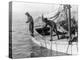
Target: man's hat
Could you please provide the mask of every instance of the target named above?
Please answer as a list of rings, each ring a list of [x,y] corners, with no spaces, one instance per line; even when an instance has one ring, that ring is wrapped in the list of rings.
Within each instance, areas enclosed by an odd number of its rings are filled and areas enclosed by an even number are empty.
[[[25,15],[29,15],[28,11],[27,13],[26,11]]]

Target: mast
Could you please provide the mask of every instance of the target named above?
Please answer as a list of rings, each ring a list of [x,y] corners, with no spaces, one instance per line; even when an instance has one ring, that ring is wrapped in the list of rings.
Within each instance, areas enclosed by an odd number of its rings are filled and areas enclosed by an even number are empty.
[[[69,37],[67,50],[66,52],[68,52],[69,45],[71,45],[71,55],[72,53],[72,45],[70,41],[72,40],[71,33],[71,6],[69,5],[65,5],[67,12],[66,10],[67,14],[68,26],[68,31]]]
[[[68,22],[68,30],[69,38],[69,42],[71,39],[71,29],[70,31],[71,27],[71,6],[69,5],[64,5],[65,15],[66,13],[66,19]]]
[[[67,5],[68,11],[68,24],[69,36],[69,42],[71,39],[71,6],[69,5]]]

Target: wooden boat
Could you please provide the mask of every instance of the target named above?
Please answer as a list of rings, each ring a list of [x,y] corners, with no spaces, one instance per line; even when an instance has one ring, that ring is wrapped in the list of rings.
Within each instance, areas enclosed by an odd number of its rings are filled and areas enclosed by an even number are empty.
[[[68,15],[68,20],[62,22],[62,21],[59,23],[61,27],[64,31],[68,32],[68,33],[65,33],[58,31],[60,37],[63,36],[63,38],[60,39],[57,39],[57,37],[54,31],[54,33],[55,35],[52,36],[52,39],[53,41],[50,41],[51,38],[50,38],[50,31],[49,30],[51,29],[47,27],[47,28],[44,29],[44,28],[35,28],[35,34],[34,34],[34,37],[31,37],[33,42],[36,43],[37,45],[42,46],[52,50],[59,51],[59,52],[68,53],[68,54],[76,54],[76,53],[72,53],[77,51],[77,49],[75,49],[76,47],[75,47],[73,45],[74,49],[72,48],[72,44],[70,45],[71,46],[71,48],[69,49],[69,42],[68,41],[71,41],[72,42],[71,40],[71,34],[77,34],[77,33],[72,33],[75,32],[75,30],[74,27],[71,26],[71,21],[72,21],[72,23],[74,24],[73,22],[76,22],[75,21],[70,19],[71,18],[71,13],[70,13],[70,5],[66,7],[68,7],[68,9],[69,11],[67,15]],[[76,32],[77,32],[77,27],[76,27],[77,25],[75,27],[76,28]],[[73,50],[76,50],[76,51],[73,51]],[[63,34],[65,34],[64,36]],[[67,38],[65,38],[67,36]],[[69,50],[69,52],[67,52]],[[61,30],[61,29],[58,29]],[[76,41],[76,40],[73,40]],[[76,43],[76,42],[73,42]],[[66,23],[68,23],[66,24]],[[69,35],[68,34],[69,33]],[[68,38],[68,37],[70,37]],[[76,24],[76,23],[75,24]],[[72,29],[73,28],[73,29]],[[77,45],[76,46],[77,46]],[[68,48],[67,47],[68,47]]]
[[[32,41],[38,45],[43,47],[47,47],[45,48],[49,49],[61,52],[68,54],[76,54],[77,51],[73,53],[71,53],[72,50],[76,50],[74,49],[71,50],[71,48],[69,48],[69,52],[66,52],[68,45],[68,38],[63,38],[62,40],[62,38],[58,40],[57,36],[55,35],[53,35],[52,39],[53,37],[53,41],[50,41],[50,31],[49,33],[50,28],[47,27],[46,30],[43,28],[35,28],[35,32],[34,37],[31,36]],[[45,31],[45,33],[44,34],[41,32]],[[74,46],[73,46],[74,48],[76,47]],[[63,35],[58,35],[61,36]],[[75,44],[74,42],[73,44]],[[66,35],[67,35],[67,34],[66,33]]]

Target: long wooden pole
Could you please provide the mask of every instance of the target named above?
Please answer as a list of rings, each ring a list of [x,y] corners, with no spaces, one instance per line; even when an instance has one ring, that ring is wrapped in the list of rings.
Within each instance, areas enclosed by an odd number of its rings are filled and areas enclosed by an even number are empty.
[[[68,25],[69,29],[69,37],[71,41],[71,9],[69,8],[71,8],[69,4],[68,6],[68,23],[69,27]]]
[[[51,31],[50,36],[51,34],[51,41],[50,39],[51,43],[51,57],[53,55],[52,52],[52,33],[53,28],[51,27],[50,26],[51,30],[50,33]]]
[[[70,41],[71,41],[71,37],[72,39],[71,34],[71,6],[69,5],[67,5],[67,11],[68,23],[68,28],[69,40]],[[71,55],[72,53],[72,45],[71,47]],[[69,43],[70,43],[71,42],[69,42]],[[69,47],[69,46],[68,45],[68,47]]]

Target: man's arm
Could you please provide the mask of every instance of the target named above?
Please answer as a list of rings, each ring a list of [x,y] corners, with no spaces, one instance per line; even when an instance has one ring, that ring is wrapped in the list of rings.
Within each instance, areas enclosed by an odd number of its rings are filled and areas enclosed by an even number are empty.
[[[27,18],[29,19],[25,22],[27,23],[32,22],[33,18],[31,16]]]

